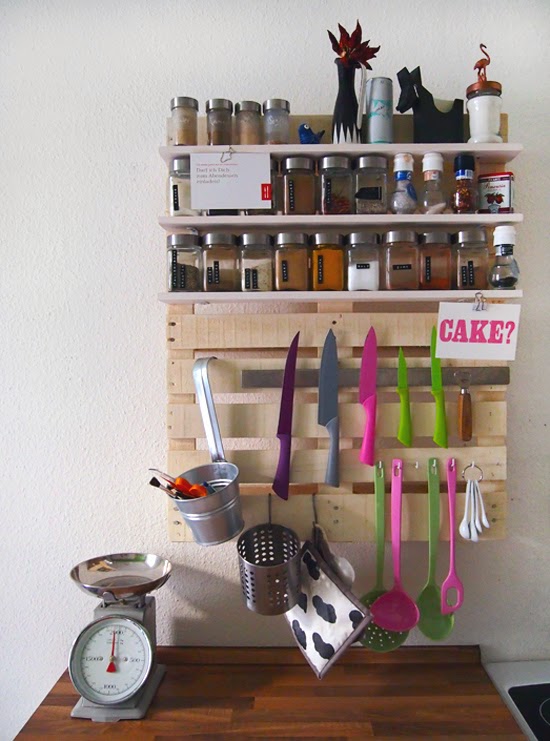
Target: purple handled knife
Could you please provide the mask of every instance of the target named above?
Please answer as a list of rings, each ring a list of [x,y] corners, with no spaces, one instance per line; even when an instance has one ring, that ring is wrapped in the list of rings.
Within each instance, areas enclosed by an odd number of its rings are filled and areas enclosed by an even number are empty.
[[[369,465],[374,465],[374,451],[377,401],[376,390],[377,358],[377,342],[375,330],[371,327],[365,340],[360,371],[359,400],[366,412],[366,420],[364,436],[359,458],[362,463]]]
[[[292,421],[293,415],[293,404],[295,380],[295,375],[299,336],[299,331],[293,339],[289,349],[286,361],[283,381],[277,437],[280,442],[280,449],[278,465],[273,483],[273,490],[282,500],[287,500],[289,495]]]

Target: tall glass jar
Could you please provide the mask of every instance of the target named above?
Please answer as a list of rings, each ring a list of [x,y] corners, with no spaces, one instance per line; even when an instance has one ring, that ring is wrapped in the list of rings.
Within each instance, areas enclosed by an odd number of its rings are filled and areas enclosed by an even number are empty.
[[[317,233],[312,236],[311,269],[313,290],[320,291],[331,290],[340,291],[344,290],[345,283],[344,268],[343,237],[339,235],[324,233]]]
[[[441,232],[427,232],[421,235],[421,242],[419,250],[420,256],[420,290],[448,290],[452,288],[452,255],[449,234]]]
[[[202,291],[202,259],[199,235],[185,234],[174,234],[167,237],[168,291],[172,292],[191,291]]]
[[[469,143],[502,143],[502,138],[500,134],[500,118],[502,106],[501,94],[502,90],[500,83],[493,81],[480,80],[467,88],[467,109],[469,117],[470,135]]]
[[[209,99],[206,103],[207,125],[207,140],[209,145],[228,145],[232,143],[232,119],[233,105],[231,101],[226,99]]]
[[[382,214],[387,213],[387,161],[385,157],[368,155],[359,157],[355,164],[355,209],[357,214]]]
[[[463,290],[482,290],[488,288],[488,266],[489,256],[485,228],[458,231],[456,250],[457,288]]]
[[[313,159],[306,157],[289,157],[284,159],[282,163],[283,171],[284,205],[284,215],[308,215],[315,214],[316,198],[316,186]]]
[[[416,234],[409,230],[397,230],[387,232],[382,239],[385,245],[385,261],[386,289],[391,290],[417,290],[419,286],[419,265],[417,239]]]
[[[241,291],[273,291],[273,250],[271,237],[267,234],[251,233],[243,233],[239,239],[241,248],[240,257]]]
[[[281,198],[281,188],[279,172],[279,163],[273,156],[270,161],[271,173],[271,202],[266,202],[266,209],[245,209],[244,212],[247,215],[267,215],[281,213],[282,209],[280,202]]]
[[[186,215],[197,215],[198,211],[191,209],[190,156],[184,156],[172,160],[168,180],[167,198],[169,215],[173,216]]]
[[[196,99],[188,97],[176,97],[171,100],[170,106],[171,108],[171,116],[167,121],[167,141],[168,145],[197,145],[197,120],[198,102]]]
[[[298,232],[286,232],[276,234],[275,265],[275,288],[279,291],[291,290],[304,291],[309,290],[309,262],[308,239],[306,234]]]
[[[349,214],[353,212],[353,177],[350,165],[350,158],[343,156],[327,156],[320,159],[319,168],[321,196],[320,210],[322,214]]]
[[[290,123],[289,119],[290,107],[288,100],[274,98],[266,100],[263,104],[264,122],[264,144],[288,144],[290,139]]]
[[[237,144],[246,145],[257,145],[262,143],[261,107],[259,103],[247,100],[236,103],[235,108],[236,129],[237,137]]]
[[[237,291],[240,285],[239,258],[237,241],[234,235],[219,232],[204,234],[203,239],[203,270],[204,290],[209,292],[220,291]]]
[[[380,261],[379,234],[364,232],[350,233],[347,239],[347,287],[349,291],[365,290],[378,291],[380,287]]]

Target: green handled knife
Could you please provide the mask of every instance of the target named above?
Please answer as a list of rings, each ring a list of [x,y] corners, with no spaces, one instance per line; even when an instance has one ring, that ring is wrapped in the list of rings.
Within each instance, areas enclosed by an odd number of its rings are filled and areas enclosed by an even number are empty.
[[[410,447],[412,444],[412,426],[407,371],[407,366],[404,354],[402,348],[400,348],[398,358],[397,389],[400,399],[400,415],[397,439],[405,446]]]
[[[441,363],[440,359],[436,358],[436,352],[437,330],[435,325],[432,330],[431,341],[431,349],[430,353],[431,359],[431,368],[432,392],[435,402],[435,423],[433,439],[437,445],[444,448],[448,448],[447,422],[446,418],[445,401],[442,379]]]

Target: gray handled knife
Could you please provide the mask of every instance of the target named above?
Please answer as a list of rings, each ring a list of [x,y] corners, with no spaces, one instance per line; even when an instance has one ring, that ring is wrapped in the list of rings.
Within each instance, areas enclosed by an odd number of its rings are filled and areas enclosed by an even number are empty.
[[[318,423],[327,428],[330,438],[330,444],[325,479],[325,483],[335,487],[340,486],[339,467],[339,429],[338,406],[338,364],[336,340],[333,330],[328,330],[323,349],[319,377]]]

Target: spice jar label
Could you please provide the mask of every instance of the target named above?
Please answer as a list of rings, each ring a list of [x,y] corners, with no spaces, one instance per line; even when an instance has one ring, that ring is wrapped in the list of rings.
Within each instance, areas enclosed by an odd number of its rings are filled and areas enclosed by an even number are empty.
[[[318,284],[323,284],[324,280],[324,262],[323,255],[317,255],[317,280]]]
[[[285,259],[281,261],[282,282],[288,282],[289,280],[289,275],[288,260]]]
[[[357,263],[354,267],[358,270],[362,270],[369,269],[371,268],[371,264],[369,263]]]
[[[412,264],[408,263],[410,264],[396,264],[392,265],[392,270],[397,271],[408,270],[412,270]]]
[[[426,283],[432,282],[431,281],[431,256],[426,256],[425,259],[425,274],[424,279]]]
[[[271,200],[271,174],[269,154],[230,152],[190,154],[191,207],[198,210],[219,209],[264,209],[266,201]]]

